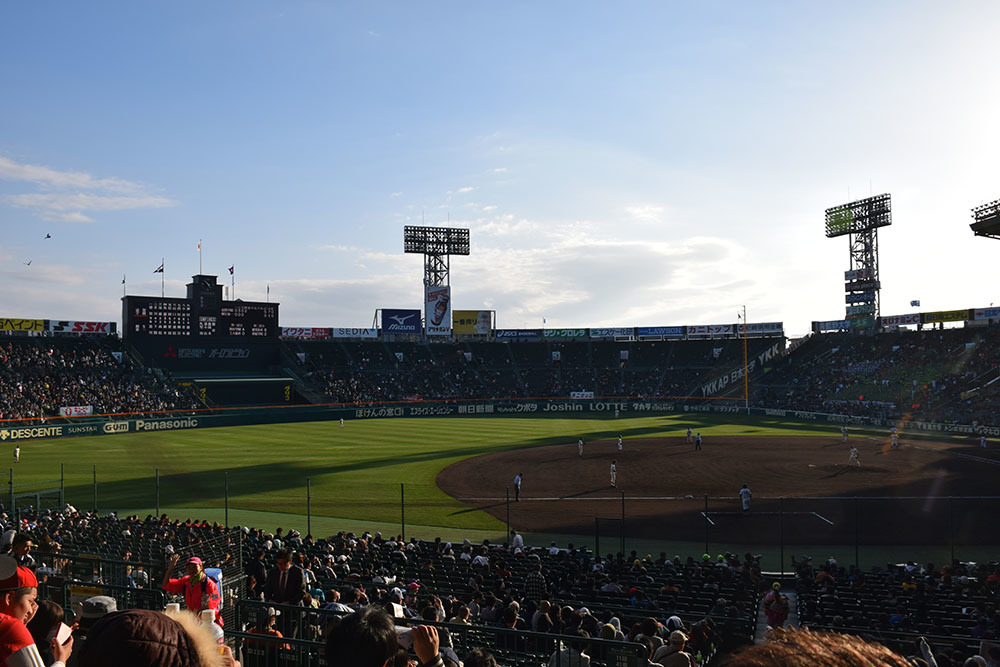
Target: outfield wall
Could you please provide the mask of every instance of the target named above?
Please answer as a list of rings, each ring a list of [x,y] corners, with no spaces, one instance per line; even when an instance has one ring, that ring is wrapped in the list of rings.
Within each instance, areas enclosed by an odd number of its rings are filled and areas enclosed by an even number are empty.
[[[681,401],[577,399],[539,399],[535,400],[484,400],[457,402],[419,402],[358,406],[300,406],[234,409],[220,414],[216,411],[195,411],[179,416],[145,416],[141,418],[120,419],[110,418],[52,424],[0,428],[0,443],[85,436],[172,431],[220,427],[299,422],[348,420],[396,417],[575,414],[597,416],[643,416],[653,414],[694,414],[733,415],[735,420],[744,415],[761,418],[771,417],[816,424],[848,425],[858,427],[889,428],[894,425],[902,431],[946,434],[1000,436],[1000,427],[991,427],[906,421],[897,423],[881,419],[801,411],[698,404],[691,404]]]

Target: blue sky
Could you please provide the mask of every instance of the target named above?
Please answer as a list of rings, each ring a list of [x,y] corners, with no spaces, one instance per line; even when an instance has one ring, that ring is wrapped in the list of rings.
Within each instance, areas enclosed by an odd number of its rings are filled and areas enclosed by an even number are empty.
[[[1000,197],[995,156],[1000,145],[995,77],[1000,55],[994,36],[1000,10],[996,2],[767,3],[545,3],[245,2],[5,3],[0,9],[0,278],[6,286],[0,316],[63,319],[119,319],[122,274],[132,294],[157,294],[161,286],[152,271],[165,258],[167,293],[178,297],[198,267],[197,240],[202,239],[205,272],[223,275],[236,264],[236,297],[262,299],[268,284],[285,326],[369,326],[376,308],[420,307],[422,258],[401,253],[405,224],[468,226],[473,255],[451,258],[454,308],[495,308],[499,326],[617,326],[727,323],[745,303],[750,321],[783,321],[789,334],[805,333],[811,321],[843,317],[842,272],[848,268],[847,240],[823,237],[823,209],[873,193],[892,192],[895,224],[880,233],[883,315],[908,313],[910,299],[921,299],[924,311],[998,304],[997,242],[972,236],[970,208]]]

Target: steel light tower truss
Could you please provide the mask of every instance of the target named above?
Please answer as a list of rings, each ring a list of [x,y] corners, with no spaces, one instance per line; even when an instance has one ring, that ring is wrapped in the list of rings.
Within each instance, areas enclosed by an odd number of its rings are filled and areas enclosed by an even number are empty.
[[[1000,199],[972,209],[973,217],[975,221],[970,227],[975,235],[987,237],[996,239],[1000,239]]]
[[[849,269],[845,274],[845,291],[846,313],[852,329],[873,329],[880,314],[880,290],[878,240],[878,228],[891,225],[891,196],[887,193],[830,208],[825,211],[825,228],[827,237],[832,238],[847,235],[849,239]]]
[[[469,229],[444,227],[404,226],[404,253],[424,254],[424,286],[450,286],[450,255],[470,255]]]

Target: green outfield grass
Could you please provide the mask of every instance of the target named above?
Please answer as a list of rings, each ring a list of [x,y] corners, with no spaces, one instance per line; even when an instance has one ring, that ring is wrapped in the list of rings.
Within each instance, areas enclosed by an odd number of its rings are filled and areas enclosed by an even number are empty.
[[[93,469],[97,471],[97,506],[101,511],[139,509],[151,512],[157,504],[154,472],[159,469],[159,508],[170,508],[174,517],[189,511],[191,515],[219,517],[225,502],[225,479],[228,472],[230,523],[238,523],[235,511],[257,512],[266,523],[289,524],[283,519],[307,513],[307,477],[311,486],[311,515],[321,531],[334,527],[336,518],[343,525],[400,525],[401,483],[404,487],[406,525],[499,533],[504,525],[484,512],[472,510],[439,491],[434,480],[439,471],[460,460],[494,451],[572,442],[581,437],[588,441],[613,438],[682,436],[689,424],[706,438],[725,435],[802,435],[839,433],[839,428],[734,416],[684,415],[609,418],[572,415],[537,417],[461,417],[348,421],[343,429],[338,422],[310,422],[64,439],[22,444],[21,462],[13,467],[17,491],[54,485],[43,481],[60,478],[60,464],[65,464],[66,499],[82,510],[94,507]]]

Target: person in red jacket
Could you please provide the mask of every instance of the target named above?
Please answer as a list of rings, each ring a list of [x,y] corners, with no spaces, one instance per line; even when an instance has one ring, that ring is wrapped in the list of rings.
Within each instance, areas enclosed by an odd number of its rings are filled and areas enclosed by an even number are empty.
[[[0,667],[45,667],[26,624],[34,615],[37,610],[37,578],[27,567],[19,566],[10,555],[0,555]],[[53,656],[56,660],[50,667],[63,667],[72,652],[73,639],[71,638],[64,644],[58,644],[54,638],[51,645]]]
[[[175,580],[170,576],[180,557],[177,553],[170,558],[162,583],[162,588],[171,593],[183,593],[187,608],[196,614],[205,609],[213,609],[216,613],[216,623],[222,624],[221,617],[218,613],[220,602],[220,594],[217,583],[205,573],[201,559],[195,556],[188,558],[185,564],[186,575]]]

